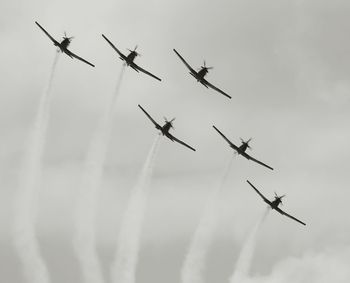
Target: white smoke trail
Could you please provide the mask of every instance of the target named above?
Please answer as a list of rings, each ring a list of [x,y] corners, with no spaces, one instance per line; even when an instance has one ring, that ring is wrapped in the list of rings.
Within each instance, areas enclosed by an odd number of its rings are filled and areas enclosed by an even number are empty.
[[[19,182],[19,189],[16,196],[14,204],[14,244],[22,263],[25,275],[28,283],[46,283],[50,282],[49,272],[40,252],[38,240],[35,231],[37,200],[40,189],[40,181],[42,173],[42,158],[46,140],[46,133],[49,116],[49,109],[51,98],[51,89],[58,60],[60,53],[56,53],[49,77],[47,85],[42,95],[33,127],[29,134],[29,139],[26,145],[25,154],[23,161]]]
[[[190,246],[183,265],[181,273],[182,279],[182,283],[204,283],[203,274],[206,262],[206,256],[212,242],[213,235],[216,228],[219,207],[218,205],[220,192],[225,184],[231,168],[233,159],[235,157],[231,156],[229,161],[220,180],[208,199],[206,207],[191,241]]]
[[[117,283],[135,283],[135,273],[138,260],[140,237],[144,213],[147,200],[149,185],[154,165],[155,159],[161,136],[159,135],[154,142],[149,152],[138,181],[131,194],[122,223],[117,245],[117,248],[111,272],[112,282]]]
[[[270,210],[270,207],[268,207],[253,228],[245,242],[243,246],[237,261],[234,272],[230,280],[231,283],[238,283],[247,278],[251,265],[254,253],[258,232],[260,228],[267,216]]]
[[[96,250],[96,216],[98,197],[98,192],[100,187],[103,174],[103,168],[113,123],[113,112],[119,92],[125,68],[124,64],[118,77],[116,89],[112,95],[89,147],[87,154],[81,187],[79,192],[75,220],[74,249],[82,270],[84,282],[89,283],[104,283],[103,274]]]

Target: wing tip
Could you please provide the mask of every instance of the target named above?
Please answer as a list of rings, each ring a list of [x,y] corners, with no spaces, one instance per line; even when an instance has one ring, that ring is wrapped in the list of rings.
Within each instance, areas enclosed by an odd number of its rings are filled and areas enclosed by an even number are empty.
[[[294,217],[288,216],[297,222],[305,226],[307,226],[305,225],[307,224],[302,221]]]
[[[86,62],[87,64],[93,67],[95,67],[95,65],[87,61]]]
[[[44,29],[43,28],[36,20],[35,23],[40,29]]]
[[[224,137],[224,134],[214,125],[212,127],[217,131],[215,132],[220,133],[218,134]]]
[[[145,109],[139,104],[138,103],[138,107],[146,114],[147,113]]]
[[[257,190],[255,186],[247,179],[246,182],[255,190]]]
[[[174,48],[173,49],[173,50],[176,54],[177,55],[180,57],[181,57],[177,50]]]

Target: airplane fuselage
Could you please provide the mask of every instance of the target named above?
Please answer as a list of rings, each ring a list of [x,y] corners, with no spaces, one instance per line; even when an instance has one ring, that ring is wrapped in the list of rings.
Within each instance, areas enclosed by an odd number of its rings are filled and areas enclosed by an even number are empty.
[[[61,42],[60,45],[62,48],[67,49],[70,43],[70,39],[65,37]]]
[[[137,55],[138,54],[134,51],[131,51],[128,56],[127,55],[125,60],[127,65],[128,65],[132,64]],[[120,57],[123,61],[125,59],[121,57]]]
[[[237,154],[241,154],[245,152],[247,150],[248,146],[248,144],[246,143],[242,143],[242,145],[238,147],[238,151],[237,149],[232,147],[237,153]]]
[[[201,68],[200,72],[199,70],[197,74],[198,78],[203,79],[206,75],[208,73],[208,69],[206,68]]]
[[[239,148],[241,152],[245,152],[246,151],[248,147],[248,143],[242,143],[242,144]]]
[[[272,201],[270,205],[272,209],[276,209],[280,204],[282,202],[280,198],[276,197],[275,200]]]
[[[65,38],[59,43],[58,47],[60,48],[61,52],[65,53],[72,58],[72,56],[67,52],[68,48],[69,45],[71,41],[70,42],[70,38],[63,37]]]
[[[204,78],[208,72],[209,71],[205,68],[201,68],[201,70],[197,72],[190,72],[191,75],[196,78],[197,81],[201,83],[206,87],[208,88],[208,87],[205,82],[204,79]]]
[[[172,124],[169,122],[167,122],[162,126],[161,131],[163,135],[167,135],[167,134],[170,130],[172,128]]]

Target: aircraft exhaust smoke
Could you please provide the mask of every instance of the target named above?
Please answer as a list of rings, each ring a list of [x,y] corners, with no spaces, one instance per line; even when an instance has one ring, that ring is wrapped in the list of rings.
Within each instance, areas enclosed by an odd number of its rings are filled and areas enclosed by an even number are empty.
[[[98,193],[100,188],[103,175],[103,168],[113,123],[113,114],[123,77],[125,66],[123,66],[118,77],[116,88],[110,99],[97,129],[90,144],[87,154],[82,180],[81,186],[77,200],[77,207],[75,219],[74,249],[82,270],[84,282],[89,283],[103,283],[104,281],[100,262],[97,254],[96,245],[96,215],[98,199]]]
[[[44,260],[41,255],[38,241],[35,230],[35,226],[37,211],[37,200],[40,189],[40,183],[42,172],[42,158],[46,140],[46,133],[49,117],[49,108],[51,100],[51,90],[57,64],[59,57],[59,53],[56,53],[51,69],[47,85],[41,97],[37,114],[27,142],[20,175],[19,178],[19,188],[14,203],[14,225],[13,229],[14,237],[14,244],[23,266],[25,276],[28,283],[46,283],[50,282],[50,278],[48,270]]]
[[[260,228],[267,216],[270,210],[270,207],[267,207],[263,214],[258,221],[251,231],[243,246],[237,261],[234,272],[230,280],[230,283],[238,283],[247,278],[251,265],[254,253],[258,233]]]
[[[234,157],[232,156],[229,161],[220,180],[208,199],[206,207],[191,241],[189,249],[184,261],[181,273],[182,283],[203,283],[203,273],[206,261],[206,256],[211,244],[214,232],[216,228],[218,215],[219,205],[218,205],[220,193],[228,177]]]
[[[133,189],[122,222],[120,233],[118,239],[114,262],[112,264],[111,274],[113,283],[135,283],[135,273],[138,260],[141,230],[148,194],[150,181],[154,166],[156,156],[159,145],[161,139],[161,135],[156,137],[156,138],[151,147],[136,185]]]

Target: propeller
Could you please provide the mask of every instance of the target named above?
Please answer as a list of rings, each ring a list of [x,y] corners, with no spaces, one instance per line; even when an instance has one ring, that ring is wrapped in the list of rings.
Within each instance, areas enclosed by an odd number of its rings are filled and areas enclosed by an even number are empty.
[[[70,37],[69,38],[64,30],[64,37],[62,38],[66,39],[70,40],[69,41],[73,39],[74,37],[75,36]]]
[[[137,57],[138,56],[141,56],[141,54],[137,52],[136,53],[136,48],[137,50],[138,46],[137,44],[133,50],[128,49],[131,53],[135,53]]]
[[[276,192],[274,192],[275,196],[275,199],[279,199],[281,204],[283,205],[282,201],[282,197],[283,198],[287,195],[278,196]]]
[[[248,147],[251,151],[252,149],[249,144],[249,142],[253,139],[251,138],[250,138],[246,141],[244,141],[241,137],[240,139],[242,143],[242,144],[246,144],[247,145],[247,149]]]
[[[171,127],[171,128],[175,129],[173,125],[172,126],[173,121],[177,118],[174,118],[169,121],[168,121],[166,117],[163,117],[166,123],[170,123]]]
[[[209,70],[214,68],[212,67],[208,67],[206,66],[206,62],[204,59],[204,63],[203,66],[201,66],[202,69],[206,69]]]

